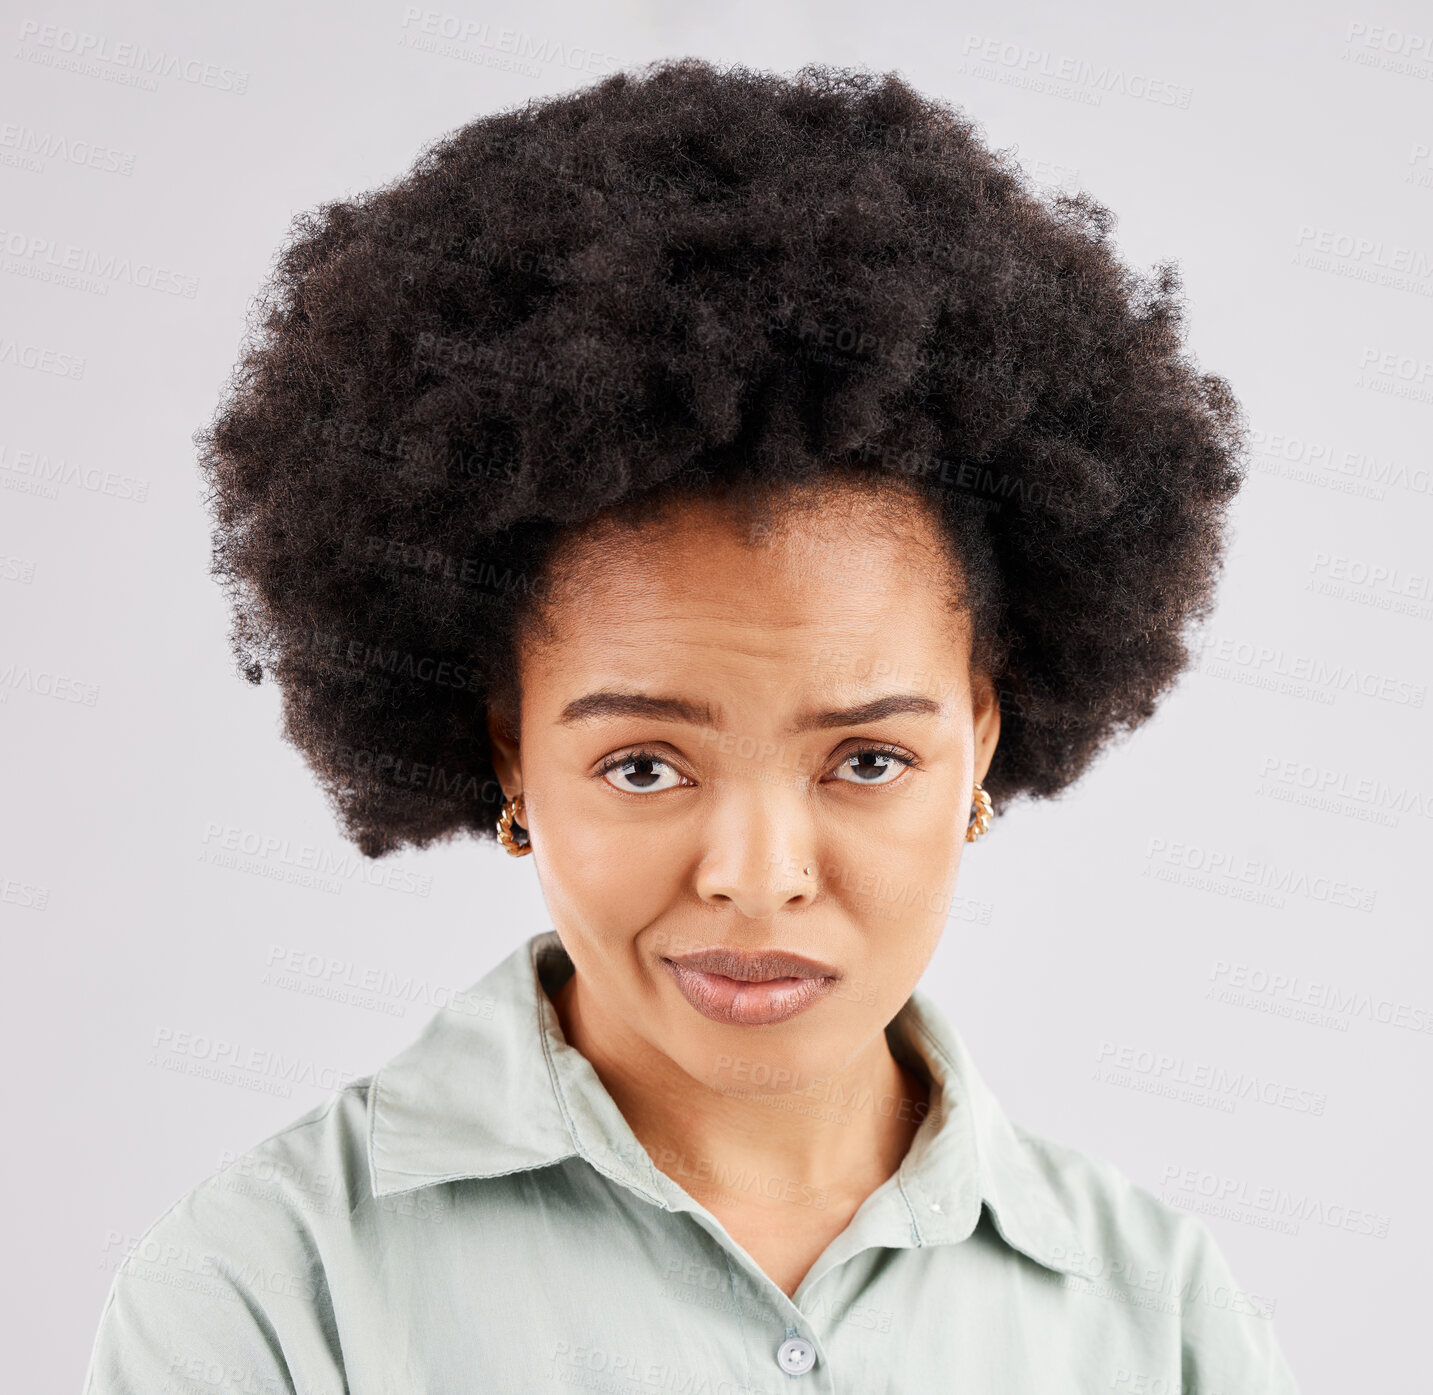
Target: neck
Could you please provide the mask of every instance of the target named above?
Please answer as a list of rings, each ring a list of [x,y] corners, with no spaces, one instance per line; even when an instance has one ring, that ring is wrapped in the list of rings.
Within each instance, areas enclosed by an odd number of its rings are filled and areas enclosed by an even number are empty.
[[[585,996],[580,978],[574,972],[552,998],[567,1041],[587,1059],[655,1165],[700,1201],[722,1198],[721,1178],[748,1178],[743,1204],[766,1197],[777,1207],[803,1197],[811,1204],[851,1209],[897,1170],[929,1105],[925,1084],[895,1059],[883,1032],[839,1072],[824,1077],[820,1096],[725,1093],[693,1078],[619,1019]]]

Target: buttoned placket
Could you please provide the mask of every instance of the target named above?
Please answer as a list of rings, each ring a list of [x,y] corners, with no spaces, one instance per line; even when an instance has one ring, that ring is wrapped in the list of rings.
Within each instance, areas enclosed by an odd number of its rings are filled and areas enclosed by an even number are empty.
[[[972,1189],[960,1217],[949,1214],[940,1202],[927,1200],[916,1176],[906,1166],[877,1188],[812,1266],[793,1295],[788,1296],[708,1210],[654,1164],[632,1134],[627,1138],[601,1137],[599,1148],[578,1129],[574,1134],[578,1152],[598,1172],[643,1201],[675,1216],[689,1215],[720,1248],[726,1260],[732,1308],[746,1343],[747,1385],[754,1393],[777,1390],[763,1372],[774,1372],[801,1384],[787,1389],[843,1395],[859,1395],[844,1390],[828,1356],[817,1322],[801,1306],[852,1260],[872,1247],[913,1248],[961,1239],[972,1233],[979,1215],[980,1199]],[[739,1272],[772,1310],[772,1324],[763,1330],[754,1330],[748,1316],[752,1304],[736,1289]],[[810,1361],[793,1359],[800,1344],[809,1348]],[[840,1307],[855,1303],[856,1296],[845,1296]],[[921,1209],[930,1217],[923,1222],[918,1215]]]
[[[789,1379],[799,1379],[802,1394],[840,1395],[818,1333],[796,1301],[789,1297],[732,1237],[719,1220],[655,1165],[605,1095],[615,1117],[603,1120],[607,1127],[593,1130],[594,1118],[577,1119],[562,1084],[562,1072],[550,1056],[556,1093],[567,1117],[579,1155],[599,1173],[644,1202],[677,1217],[686,1214],[712,1239],[725,1257],[732,1310],[745,1342],[746,1386],[755,1395],[772,1395],[789,1388]],[[770,1306],[773,1320],[758,1331],[750,1318],[751,1303],[737,1289],[738,1270]],[[798,1373],[782,1362],[782,1352],[793,1353],[787,1342],[808,1343],[813,1361]]]
[[[658,1173],[666,1207],[674,1216],[687,1214],[713,1239],[726,1257],[731,1302],[746,1343],[748,1382],[755,1390],[779,1390],[790,1380],[800,1378],[800,1391],[840,1393],[819,1333],[800,1306],[805,1280],[795,1296],[788,1296],[733,1238],[720,1221],[669,1178]],[[757,1291],[772,1313],[771,1324],[758,1327],[742,1314],[750,1312],[751,1303],[738,1289],[738,1274]],[[790,1362],[798,1347],[803,1345],[806,1359]]]

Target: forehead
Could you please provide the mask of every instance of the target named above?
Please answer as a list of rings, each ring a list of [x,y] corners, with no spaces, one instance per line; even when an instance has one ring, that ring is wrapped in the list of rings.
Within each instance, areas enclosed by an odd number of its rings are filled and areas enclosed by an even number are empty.
[[[523,647],[523,681],[574,687],[635,680],[670,687],[695,682],[856,692],[874,686],[914,688],[925,682],[950,687],[965,674],[970,645],[968,623],[957,602],[956,572],[937,517],[917,499],[862,490],[830,491],[771,513],[713,499],[693,499],[617,526],[583,530],[553,560],[540,641]]]

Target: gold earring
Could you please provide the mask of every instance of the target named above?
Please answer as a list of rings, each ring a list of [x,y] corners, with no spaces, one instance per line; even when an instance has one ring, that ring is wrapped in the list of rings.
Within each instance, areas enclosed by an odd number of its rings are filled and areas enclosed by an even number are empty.
[[[978,781],[973,790],[974,802],[965,837],[965,842],[974,842],[988,831],[992,814],[992,804],[988,793]]]
[[[497,825],[499,840],[510,856],[521,856],[529,854],[533,851],[529,834],[526,841],[520,844],[513,833],[514,820],[523,814],[523,795],[519,794],[505,801],[497,821]]]

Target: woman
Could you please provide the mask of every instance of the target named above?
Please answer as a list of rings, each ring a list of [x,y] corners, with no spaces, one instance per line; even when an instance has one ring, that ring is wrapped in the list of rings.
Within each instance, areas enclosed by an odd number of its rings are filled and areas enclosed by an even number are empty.
[[[916,987],[941,935],[963,852],[1011,800],[1065,790],[1113,736],[1144,721],[1187,662],[1186,627],[1208,608],[1239,468],[1240,418],[1226,386],[1183,356],[1174,271],[1142,280],[1114,258],[1104,209],[1084,198],[1043,202],[961,116],[895,78],[811,68],[790,79],[687,59],[473,123],[432,148],[404,180],[303,220],[281,259],[262,324],[201,447],[217,516],[215,564],[236,607],[235,649],[252,682],[269,670],[285,694],[286,727],[367,856],[468,832],[532,858],[553,921],[434,1019],[416,1043],[191,1192],[149,1230],[115,1280],[91,1361],[90,1390],[529,1391],[576,1385],[615,1391],[977,1391],[1293,1391],[1264,1300],[1238,1288],[1202,1221],[1165,1205],[1111,1167],[1009,1123],[949,1023]]]

